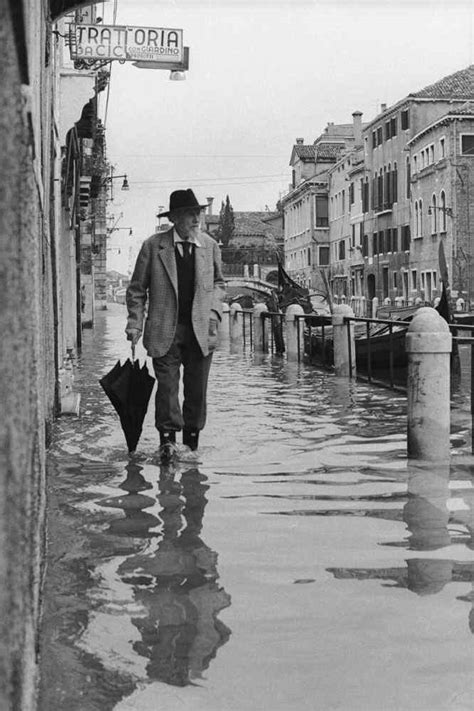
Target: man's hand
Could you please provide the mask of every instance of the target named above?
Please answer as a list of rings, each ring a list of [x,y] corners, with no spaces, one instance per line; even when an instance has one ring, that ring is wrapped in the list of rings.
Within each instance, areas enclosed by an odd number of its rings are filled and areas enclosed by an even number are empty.
[[[127,329],[126,332],[127,336],[127,340],[131,341],[131,343],[133,347],[137,344],[141,337],[141,331],[138,329]]]
[[[209,321],[208,344],[209,350],[210,352],[214,351],[217,345],[218,335],[218,319],[211,317]]]

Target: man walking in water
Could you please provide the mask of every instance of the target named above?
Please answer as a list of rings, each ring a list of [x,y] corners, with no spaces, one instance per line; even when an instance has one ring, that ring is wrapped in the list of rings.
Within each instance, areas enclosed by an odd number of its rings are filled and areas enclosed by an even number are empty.
[[[156,398],[155,422],[160,438],[160,454],[162,459],[196,460],[200,432],[205,425],[207,385],[213,350],[216,348],[218,325],[221,319],[224,288],[219,247],[212,238],[200,230],[200,214],[206,206],[200,204],[191,189],[171,192],[169,210],[157,216],[168,217],[173,226],[168,230],[151,235],[142,245],[126,295],[128,314],[126,334],[134,347],[143,333],[143,344],[152,360],[158,383]],[[183,381],[184,395],[182,409],[178,398],[181,366],[183,366]],[[176,443],[176,433],[182,430],[182,444]]]

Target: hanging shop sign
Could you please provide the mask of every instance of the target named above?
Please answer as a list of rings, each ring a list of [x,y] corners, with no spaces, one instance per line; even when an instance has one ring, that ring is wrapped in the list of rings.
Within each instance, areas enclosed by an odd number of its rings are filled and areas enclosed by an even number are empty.
[[[184,62],[183,29],[138,27],[109,25],[82,24],[70,24],[69,35],[70,54],[72,59],[95,60],[144,61],[161,63]]]

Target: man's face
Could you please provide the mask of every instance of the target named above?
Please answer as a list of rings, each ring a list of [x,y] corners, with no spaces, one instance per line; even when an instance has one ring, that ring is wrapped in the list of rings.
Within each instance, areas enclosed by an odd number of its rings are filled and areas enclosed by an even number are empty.
[[[199,230],[201,209],[196,208],[194,209],[185,209],[177,211],[170,216],[170,220],[174,225],[181,239],[187,240],[191,237],[197,237]]]

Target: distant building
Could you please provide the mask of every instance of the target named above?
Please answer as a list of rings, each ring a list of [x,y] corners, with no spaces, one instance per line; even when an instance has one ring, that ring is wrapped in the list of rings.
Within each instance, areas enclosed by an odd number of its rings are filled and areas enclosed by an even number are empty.
[[[329,171],[345,152],[353,148],[360,128],[360,116],[358,112],[353,124],[339,124],[329,123],[323,133],[310,145],[304,144],[304,138],[297,138],[291,154],[292,180],[288,194],[281,199],[284,216],[284,238],[286,270],[294,280],[311,289],[325,290],[320,269],[328,266],[330,262],[329,217]]]
[[[411,285],[420,292],[422,298],[431,301],[439,292],[439,282],[437,244],[443,240],[453,296],[464,300],[473,299],[474,291],[472,261],[474,214],[474,100],[451,110],[416,134],[409,143],[412,171],[411,187],[412,197],[412,243],[410,253]]]
[[[389,107],[383,104],[377,117],[363,126],[360,112],[353,112],[353,125],[329,126],[311,147],[298,138],[291,157],[292,179],[288,194],[282,198],[285,221],[285,261],[290,275],[305,286],[321,288],[321,270],[325,271],[334,296],[347,300],[365,298],[368,303],[376,296],[380,302],[412,303],[417,299],[431,303],[440,294],[439,243],[443,242],[452,290],[468,303],[474,301],[474,271],[471,263],[474,192],[473,136],[474,64],[408,96]]]
[[[266,211],[240,212],[236,211],[234,215],[235,228],[231,239],[226,247],[221,245],[224,273],[230,275],[243,275],[244,273],[265,278],[277,269],[278,259],[283,259],[283,215],[277,211]],[[218,241],[219,217],[211,214],[204,214],[204,225],[207,232]]]

